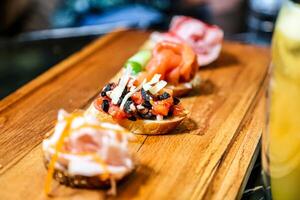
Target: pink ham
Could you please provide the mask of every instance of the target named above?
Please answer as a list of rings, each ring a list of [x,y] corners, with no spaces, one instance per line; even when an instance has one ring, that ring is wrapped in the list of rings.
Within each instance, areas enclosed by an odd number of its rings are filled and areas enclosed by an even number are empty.
[[[159,42],[165,40],[175,42],[185,42],[191,46],[197,55],[198,66],[202,66],[207,65],[216,60],[220,53],[223,37],[223,31],[218,27],[214,25],[209,25],[199,20],[190,17],[182,16],[175,16],[172,20],[170,25],[169,32],[165,33],[155,33],[151,36],[151,40],[155,42]]]
[[[122,165],[126,166],[126,160],[130,157],[129,153],[122,148],[122,143],[126,142],[127,144],[127,139],[126,134],[122,134],[111,130],[98,130],[94,129],[90,129],[84,130],[79,130],[76,134],[69,137],[65,142],[65,150],[69,151],[70,153],[77,154],[85,153],[105,155],[103,158],[106,164],[114,166],[122,166]]]

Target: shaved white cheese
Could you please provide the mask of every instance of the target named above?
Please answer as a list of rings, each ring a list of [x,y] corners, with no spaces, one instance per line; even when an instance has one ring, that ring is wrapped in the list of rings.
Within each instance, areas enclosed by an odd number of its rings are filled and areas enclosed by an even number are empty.
[[[158,83],[161,76],[161,74],[155,74],[151,80],[143,85],[143,89],[146,91],[147,91],[151,88],[153,84]]]
[[[147,83],[143,85],[143,89],[146,91],[148,91],[152,86],[149,84]]]
[[[110,97],[112,99],[112,103],[115,104],[117,104],[127,84],[130,78],[131,68],[127,68],[124,74],[120,79],[118,86],[112,90],[112,94],[111,92]]]
[[[161,115],[157,115],[156,117],[158,121],[159,121],[163,120],[163,116]]]
[[[133,78],[129,80],[131,81],[128,82],[128,87],[131,88],[135,86],[133,85],[135,80],[134,78]]]
[[[132,102],[130,105],[130,108],[133,112],[134,110],[135,112],[136,108]]]
[[[113,91],[107,91],[106,94],[109,98],[110,96],[112,92]]]
[[[160,81],[154,86],[149,89],[149,92],[154,95],[155,94],[165,87],[167,84],[167,82],[163,80]]]
[[[144,80],[138,87],[126,94],[121,103],[120,108],[122,111],[123,109],[125,104],[128,99],[136,92],[141,89],[144,84],[145,84],[146,80],[144,78]]]
[[[151,85],[156,83],[160,81],[159,80],[161,76],[161,74],[155,74],[152,79],[148,82],[148,84],[152,84]]]
[[[137,109],[141,110],[144,109],[145,109],[145,107],[141,105],[137,105]]]
[[[184,85],[186,88],[190,88],[191,90],[192,86],[192,83],[188,82],[189,83],[185,83]]]
[[[121,103],[120,108],[121,109],[123,109],[126,102],[133,94],[142,88],[146,91],[148,91],[148,90],[153,94],[157,93],[158,92],[164,87],[168,84],[167,83],[166,81],[159,81],[161,74],[155,74],[152,79],[148,82],[147,83],[145,79],[138,87],[134,88],[133,85],[130,89],[130,92],[126,94]],[[113,104],[117,104],[128,82],[130,78],[130,73],[127,73],[131,71],[130,67],[128,71],[127,69],[124,75],[120,80],[120,82],[118,86],[113,90],[110,96],[111,99]],[[153,84],[157,84],[153,86],[152,87]],[[127,77],[128,75],[128,79]]]
[[[130,91],[132,91],[136,89],[136,87],[135,86],[131,86],[130,89]]]

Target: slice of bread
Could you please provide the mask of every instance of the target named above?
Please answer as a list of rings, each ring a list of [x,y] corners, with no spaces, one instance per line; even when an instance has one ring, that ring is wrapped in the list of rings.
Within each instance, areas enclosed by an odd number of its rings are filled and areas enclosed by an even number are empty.
[[[169,88],[173,90],[173,95],[176,97],[181,97],[186,95],[193,90],[199,88],[201,81],[200,77],[197,73],[195,76],[190,82],[186,83],[181,83],[175,86],[173,85],[167,85],[166,88]]]
[[[63,170],[55,169],[53,174],[53,178],[61,184],[71,187],[77,188],[96,189],[107,189],[111,187],[111,183],[109,178],[104,180],[101,179],[100,176],[91,176],[75,175],[71,175],[66,172],[68,171]],[[49,162],[44,156],[44,164],[48,170],[48,166]],[[122,177],[122,179],[126,177],[130,174],[130,170],[126,175]],[[116,179],[114,180],[118,182],[122,180],[120,179]]]
[[[186,117],[188,113],[186,112],[179,116],[172,117],[168,119],[160,120],[152,120],[138,119],[135,121],[133,121],[126,119],[115,121],[113,120],[112,116],[104,112],[97,110],[92,103],[88,109],[87,108],[86,112],[95,116],[103,121],[112,122],[116,122],[133,133],[138,134],[151,135],[155,135],[166,134],[177,127]]]

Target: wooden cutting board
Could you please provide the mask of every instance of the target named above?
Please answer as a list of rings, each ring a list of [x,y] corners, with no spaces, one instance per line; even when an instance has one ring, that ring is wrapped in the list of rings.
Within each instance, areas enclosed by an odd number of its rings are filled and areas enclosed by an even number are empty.
[[[225,199],[232,199],[239,198],[240,192],[244,187],[256,155],[264,123],[264,92],[267,76],[267,70],[270,60],[269,50],[261,47],[226,41],[219,59],[209,66],[202,68],[199,72],[202,78],[201,89],[182,99],[183,104],[190,112],[189,118],[182,123],[176,130],[168,135],[156,136],[137,136],[137,140],[130,144],[130,149],[134,155],[137,165],[136,171],[118,186],[118,197],[107,197],[104,190],[77,190],[57,185],[53,187],[54,199],[102,199],[107,198],[118,199]],[[125,61],[138,50],[140,46],[147,38],[150,33],[135,31],[123,31],[110,34],[97,40],[79,52],[49,70],[0,102],[0,199],[46,199],[43,189],[46,172],[43,163],[41,147],[41,142],[45,134],[53,129],[58,109],[63,108],[70,112],[79,108],[86,108],[99,92],[104,84],[108,81],[118,72]]]

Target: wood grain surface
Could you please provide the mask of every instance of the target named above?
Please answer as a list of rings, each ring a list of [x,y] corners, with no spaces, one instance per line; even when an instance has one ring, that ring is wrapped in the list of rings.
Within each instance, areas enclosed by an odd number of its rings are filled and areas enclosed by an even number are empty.
[[[183,104],[190,112],[189,117],[174,131],[168,135],[156,136],[137,136],[137,140],[129,145],[137,164],[136,171],[120,184],[118,188],[118,196],[114,197],[106,196],[106,192],[102,190],[78,190],[69,188],[56,184],[53,188],[54,199],[201,199],[234,199],[239,197],[239,192],[244,187],[253,159],[257,153],[257,149],[262,131],[264,115],[264,88],[266,84],[267,68],[270,60],[269,49],[232,42],[224,42],[223,48],[220,58],[209,66],[202,68],[199,72],[202,78],[200,90],[195,91],[189,96],[182,99]],[[99,92],[102,86],[118,72],[127,58],[134,54],[150,33],[135,31],[123,31],[110,34],[97,40],[82,50],[51,69],[0,102],[0,199],[45,199],[43,188],[46,171],[43,165],[41,142],[45,134],[53,128],[58,109],[63,108],[69,111],[86,108]]]

